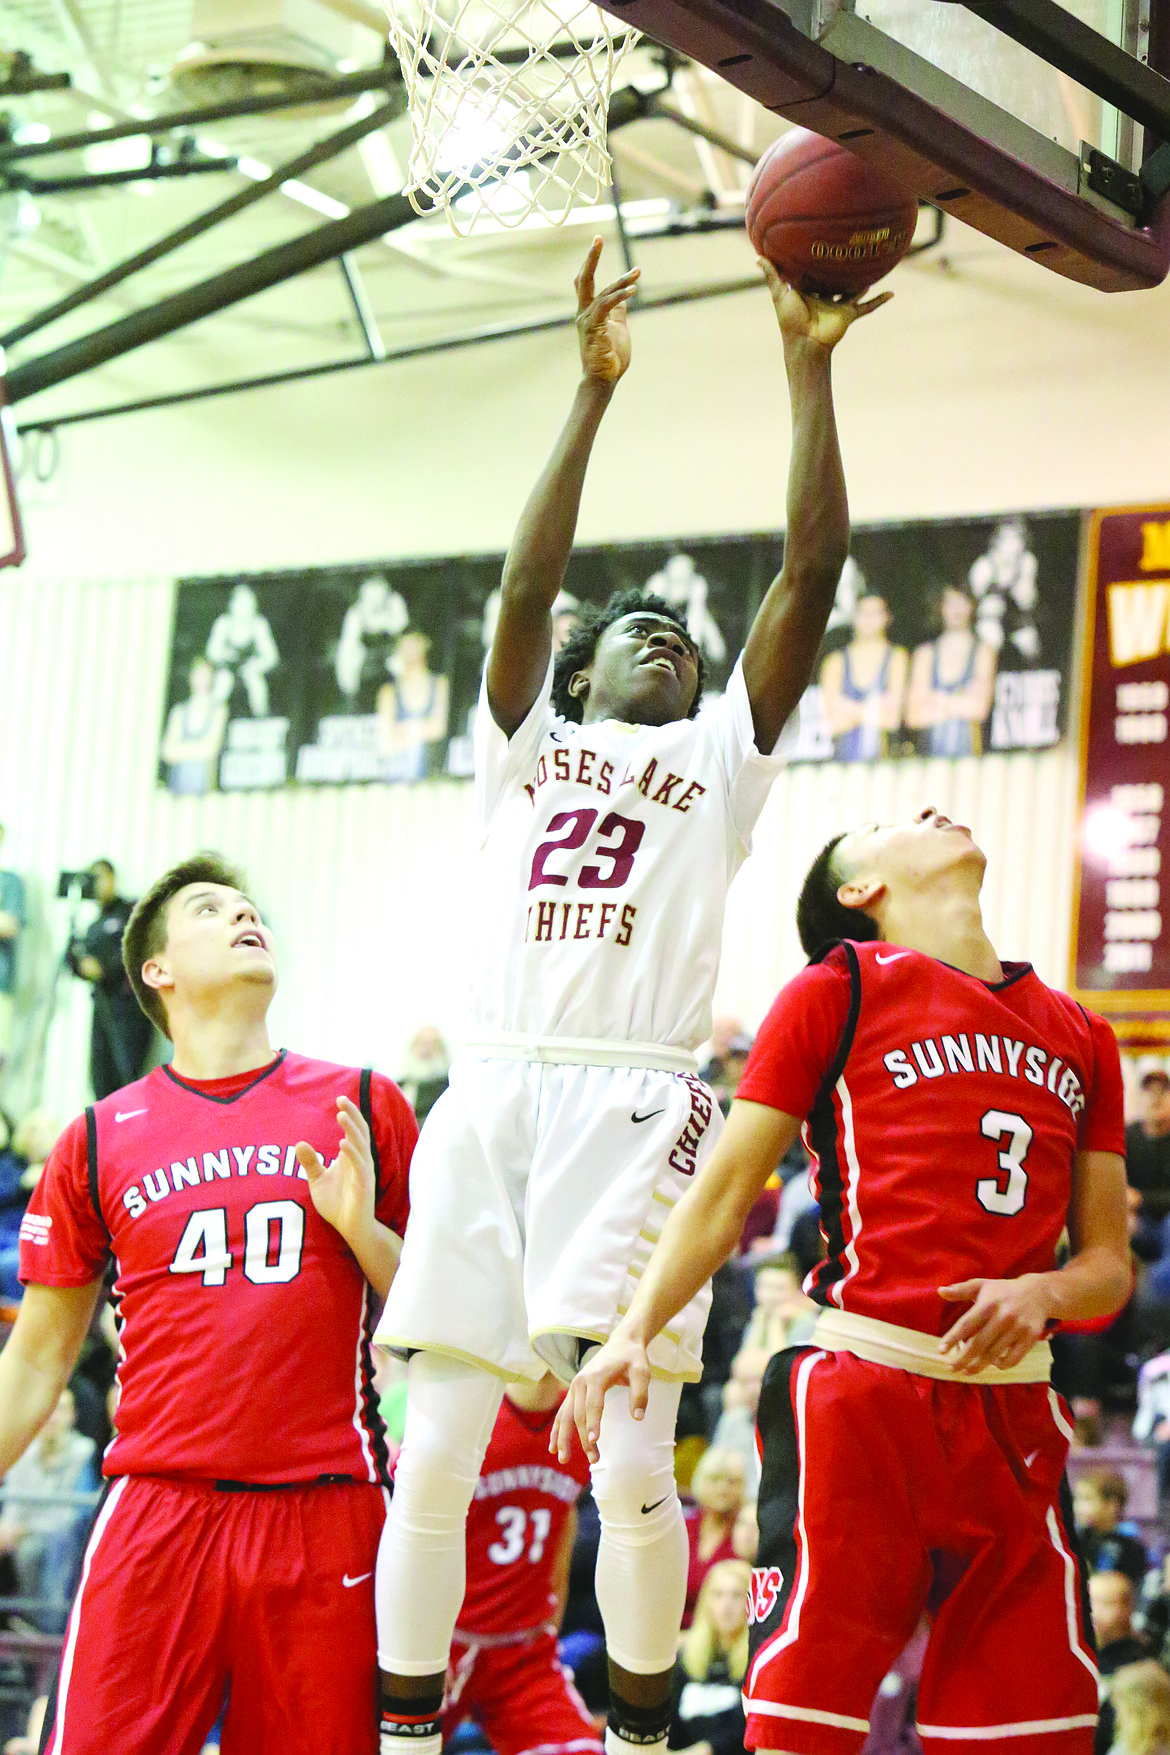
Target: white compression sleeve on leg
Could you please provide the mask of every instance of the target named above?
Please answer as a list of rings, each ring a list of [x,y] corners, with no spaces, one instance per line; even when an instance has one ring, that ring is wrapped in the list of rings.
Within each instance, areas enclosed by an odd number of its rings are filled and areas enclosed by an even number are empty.
[[[675,1427],[682,1384],[651,1380],[646,1413],[640,1422],[630,1417],[627,1386],[615,1386],[606,1395],[599,1434],[600,1461],[592,1469],[593,1490],[602,1526],[596,1571],[596,1595],[604,1623],[608,1654],[619,1666],[636,1674],[656,1674],[673,1668],[686,1594],[688,1543],[673,1472]]]
[[[423,1351],[409,1360],[407,1411],[403,1444],[396,1467],[393,1497],[378,1549],[376,1592],[379,1667],[386,1672],[407,1677],[445,1673],[451,1637],[465,1589],[465,1520],[502,1398],[503,1382],[481,1368]]]

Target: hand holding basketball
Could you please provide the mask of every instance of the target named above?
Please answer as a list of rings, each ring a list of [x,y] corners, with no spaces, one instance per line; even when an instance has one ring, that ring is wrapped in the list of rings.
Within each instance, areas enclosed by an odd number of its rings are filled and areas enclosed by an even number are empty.
[[[808,340],[831,352],[852,323],[880,307],[894,297],[892,292],[883,292],[866,301],[852,300],[830,301],[809,293],[800,293],[785,280],[772,263],[761,256],[756,259],[768,283],[785,342]]]
[[[601,383],[616,384],[629,365],[631,349],[625,306],[636,289],[641,270],[635,268],[598,294],[594,289],[595,274],[603,245],[601,237],[595,237],[585,262],[575,281],[578,303],[577,327],[583,367],[588,378]]]

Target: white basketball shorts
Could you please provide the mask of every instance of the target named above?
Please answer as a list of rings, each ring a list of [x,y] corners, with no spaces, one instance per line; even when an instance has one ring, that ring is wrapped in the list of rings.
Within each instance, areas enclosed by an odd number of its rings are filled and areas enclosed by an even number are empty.
[[[413,1157],[410,1175],[411,1210],[401,1261],[374,1337],[377,1344],[400,1353],[427,1348],[482,1365],[508,1379],[538,1378],[549,1366],[567,1383],[577,1367],[578,1342],[604,1342],[626,1309],[670,1211],[707,1158],[723,1122],[710,1089],[693,1075],[627,1067],[539,1064],[517,1059],[480,1059],[468,1055],[452,1065],[449,1087],[429,1115]],[[701,1373],[701,1338],[711,1302],[707,1285],[652,1344],[649,1357],[656,1376],[694,1381]]]

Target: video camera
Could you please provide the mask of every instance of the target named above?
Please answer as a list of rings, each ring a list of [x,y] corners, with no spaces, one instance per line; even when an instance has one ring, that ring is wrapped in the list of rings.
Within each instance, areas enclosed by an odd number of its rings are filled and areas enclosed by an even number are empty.
[[[75,902],[96,899],[96,878],[92,868],[79,871],[60,871],[57,892],[57,897]]]

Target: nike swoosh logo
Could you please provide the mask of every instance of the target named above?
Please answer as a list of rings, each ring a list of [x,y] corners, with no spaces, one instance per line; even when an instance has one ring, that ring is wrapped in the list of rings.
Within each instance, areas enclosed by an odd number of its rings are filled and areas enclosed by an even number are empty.
[[[643,1503],[641,1510],[643,1515],[647,1515],[663,1503],[671,1496],[667,1494],[655,1502],[650,1505]]]
[[[141,1108],[136,1110],[127,1112],[116,1112],[115,1117],[115,1121],[119,1123],[137,1116],[145,1114],[148,1112],[146,1108]]]
[[[631,1121],[635,1124],[639,1124],[649,1120],[665,1112],[664,1108],[641,1115],[632,1112]]]
[[[347,1574],[343,1576],[342,1583],[344,1588],[351,1588],[367,1580],[373,1576],[372,1571],[366,1573],[355,1577],[351,1577]]]
[[[1041,1453],[1037,1449],[1024,1458],[1024,1464],[1026,1468],[1030,1468],[1038,1455]]]
[[[910,954],[909,952],[902,952],[884,956],[879,953],[875,953],[875,961],[883,965],[892,963]]]

